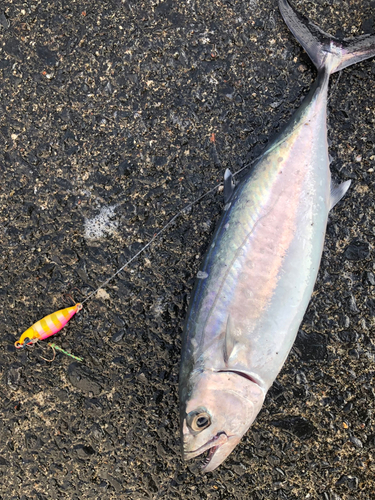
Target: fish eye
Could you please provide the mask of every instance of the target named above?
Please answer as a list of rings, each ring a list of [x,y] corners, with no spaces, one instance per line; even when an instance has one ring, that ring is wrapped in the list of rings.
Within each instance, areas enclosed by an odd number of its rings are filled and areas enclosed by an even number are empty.
[[[187,415],[187,423],[191,429],[195,432],[199,432],[205,429],[211,425],[211,418],[208,412],[202,409],[199,409],[191,412]]]

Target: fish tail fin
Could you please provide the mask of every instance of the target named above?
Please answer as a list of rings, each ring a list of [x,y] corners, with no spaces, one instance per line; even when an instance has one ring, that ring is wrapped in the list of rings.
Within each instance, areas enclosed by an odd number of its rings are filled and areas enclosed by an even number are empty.
[[[290,5],[287,0],[279,0],[279,8],[285,22],[295,37],[303,47],[318,70],[326,70],[331,74],[339,71],[351,65],[361,61],[375,56],[375,35],[366,35],[341,41],[334,37],[326,33]]]

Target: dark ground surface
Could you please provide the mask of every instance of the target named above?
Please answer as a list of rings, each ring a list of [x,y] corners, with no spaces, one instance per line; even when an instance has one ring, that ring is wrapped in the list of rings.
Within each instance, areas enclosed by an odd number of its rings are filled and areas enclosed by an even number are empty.
[[[59,353],[52,364],[41,360],[42,348],[18,352],[12,345],[22,331],[47,314],[68,305],[62,295],[76,287],[85,295],[126,261],[181,207],[220,181],[226,167],[236,170],[260,154],[269,135],[277,131],[307,92],[316,74],[311,64],[282,21],[275,1],[170,1],[32,2],[7,0],[1,4],[0,31],[1,116],[0,121],[1,314],[0,339],[1,350],[0,499],[291,499],[354,500],[375,498],[375,351],[374,316],[375,312],[373,246],[375,230],[374,188],[375,132],[375,60],[359,64],[332,78],[329,118],[333,176],[339,180],[354,179],[348,195],[331,213],[321,268],[315,292],[294,347],[257,420],[230,458],[216,472],[202,475],[180,459],[177,386],[181,331],[193,280],[223,205],[221,194],[215,194],[193,208],[98,297],[92,300],[53,341],[85,359],[82,365]],[[374,31],[374,1],[298,1],[297,7],[330,33],[349,36]],[[109,232],[97,240],[85,232],[85,222],[113,206]]]

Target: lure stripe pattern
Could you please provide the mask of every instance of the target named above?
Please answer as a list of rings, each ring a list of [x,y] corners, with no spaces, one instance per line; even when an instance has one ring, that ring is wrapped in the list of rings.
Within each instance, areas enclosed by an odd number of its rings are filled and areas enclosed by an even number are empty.
[[[34,343],[39,340],[43,340],[55,334],[62,329],[75,314],[82,309],[82,304],[77,302],[74,306],[57,311],[45,317],[34,324],[23,333],[19,340],[15,342],[15,347],[19,348],[23,347],[29,343]],[[24,341],[28,339],[26,343]]]

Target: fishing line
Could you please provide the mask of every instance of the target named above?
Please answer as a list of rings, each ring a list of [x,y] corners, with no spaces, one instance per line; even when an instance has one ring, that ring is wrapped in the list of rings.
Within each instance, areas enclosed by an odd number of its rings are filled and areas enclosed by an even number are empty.
[[[217,190],[224,182],[219,183],[191,202],[178,212],[158,231],[153,236],[141,249],[113,274],[99,286],[85,297],[82,301],[77,303],[72,306],[52,313],[38,321],[28,328],[14,344],[17,349],[25,348],[30,345],[32,345],[41,340],[44,340],[57,333],[65,326],[74,315],[82,309],[83,305],[95,295],[100,290],[107,286],[112,280],[135,260],[140,255],[161,235],[184,213],[210,194]],[[54,355],[52,360],[43,359],[50,362],[55,359],[55,349],[60,351],[67,355],[80,361],[82,360],[59,348],[54,344],[47,344],[52,348]],[[256,162],[262,156],[260,155],[254,160],[237,171],[234,176],[238,175],[242,171]]]
[[[140,255],[160,236],[165,232],[167,228],[175,222],[181,215],[185,213],[196,204],[198,203],[207,196],[215,191],[224,184],[221,182],[212,188],[199,197],[188,204],[170,219],[143,247],[120,268],[96,289],[89,294],[85,299],[81,301],[82,306],[86,302],[101,289],[105,287],[120,273],[127,267]],[[251,162],[243,167],[233,174],[233,177],[237,175],[247,168],[254,164],[261,156],[261,155],[255,159]]]

